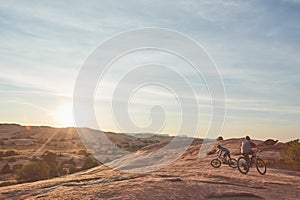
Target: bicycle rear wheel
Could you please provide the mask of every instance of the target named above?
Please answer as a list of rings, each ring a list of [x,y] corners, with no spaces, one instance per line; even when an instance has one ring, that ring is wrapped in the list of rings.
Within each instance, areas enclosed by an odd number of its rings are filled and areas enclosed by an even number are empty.
[[[261,158],[257,158],[256,163],[256,167],[258,172],[262,175],[264,175],[265,174],[267,169],[265,164],[263,160]]]
[[[243,174],[247,174],[249,171],[249,166],[245,158],[243,157],[239,157],[237,162],[238,166],[237,164],[239,171]]]
[[[233,158],[230,158],[228,161],[229,166],[233,168],[237,168],[237,164],[238,166],[237,161],[237,160]]]
[[[211,165],[215,168],[219,168],[221,165],[221,161],[218,159],[216,158],[211,161]]]

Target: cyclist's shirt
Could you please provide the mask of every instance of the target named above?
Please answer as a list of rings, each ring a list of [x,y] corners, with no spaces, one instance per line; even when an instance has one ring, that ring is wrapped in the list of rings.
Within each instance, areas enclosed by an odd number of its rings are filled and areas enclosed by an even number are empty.
[[[228,149],[224,147],[221,146],[219,153],[219,156],[221,156],[223,152],[227,153],[228,155],[230,153]]]
[[[241,149],[241,153],[244,154],[250,153],[251,151],[251,145],[250,141],[246,140],[245,139],[242,143]]]

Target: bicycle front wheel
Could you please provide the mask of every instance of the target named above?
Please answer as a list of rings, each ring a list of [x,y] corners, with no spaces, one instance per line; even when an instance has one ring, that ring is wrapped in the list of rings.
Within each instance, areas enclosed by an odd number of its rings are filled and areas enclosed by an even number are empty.
[[[228,161],[229,166],[233,168],[237,168],[237,164],[238,166],[237,161],[237,160],[233,158],[230,158]]]
[[[221,165],[221,161],[218,159],[216,158],[211,161],[211,165],[215,168],[219,168]]]
[[[245,158],[244,157],[240,157],[239,159],[238,157],[237,165],[238,163],[237,167],[238,165],[238,170],[243,174],[247,174],[249,171],[249,166]]]
[[[265,163],[261,158],[257,158],[256,163],[256,167],[258,172],[262,175],[264,175],[265,174],[267,169]]]

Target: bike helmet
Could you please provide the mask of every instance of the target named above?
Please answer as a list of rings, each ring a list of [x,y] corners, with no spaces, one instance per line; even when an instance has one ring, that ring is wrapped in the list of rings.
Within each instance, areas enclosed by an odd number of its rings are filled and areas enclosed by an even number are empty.
[[[248,136],[247,135],[245,139],[247,140],[250,140],[250,137]]]

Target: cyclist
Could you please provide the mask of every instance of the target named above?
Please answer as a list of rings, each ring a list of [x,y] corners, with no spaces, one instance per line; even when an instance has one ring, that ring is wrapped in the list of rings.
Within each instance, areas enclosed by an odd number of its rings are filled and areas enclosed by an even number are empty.
[[[224,152],[223,157],[225,162],[226,160],[226,156],[228,156],[229,160],[231,158],[230,155],[230,151],[226,148],[218,144],[217,147],[217,148],[219,151],[218,155],[220,156],[218,157],[221,157],[223,152]]]
[[[249,136],[247,136],[244,138],[246,139],[242,141],[241,150],[241,154],[244,155],[249,166],[249,155],[253,155],[252,156],[254,155],[254,150],[253,152],[252,148],[257,148],[257,145],[251,141]]]

